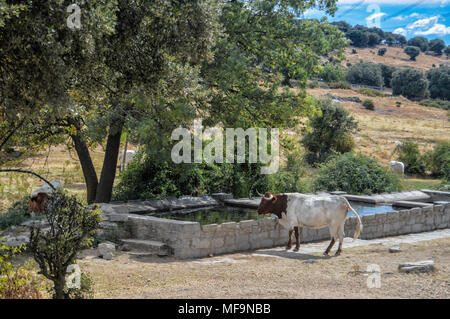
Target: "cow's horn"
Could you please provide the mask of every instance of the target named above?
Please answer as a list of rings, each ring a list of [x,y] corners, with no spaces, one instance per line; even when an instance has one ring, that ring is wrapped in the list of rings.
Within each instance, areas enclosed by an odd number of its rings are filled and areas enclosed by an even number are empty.
[[[258,195],[258,196],[263,197],[265,196],[262,194],[256,189],[256,191]]]
[[[264,197],[265,200],[272,200],[274,197],[271,193],[270,197]]]

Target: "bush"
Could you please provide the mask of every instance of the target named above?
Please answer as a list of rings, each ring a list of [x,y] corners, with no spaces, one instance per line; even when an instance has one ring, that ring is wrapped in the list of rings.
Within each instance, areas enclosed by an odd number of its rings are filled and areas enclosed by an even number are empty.
[[[448,181],[450,178],[450,142],[441,142],[436,145],[433,150],[426,154],[427,160],[427,165],[433,176],[440,177],[444,177]]]
[[[430,69],[426,75],[429,82],[429,90],[431,98],[438,98],[446,100],[450,100],[450,67],[448,66],[442,65],[438,68]]]
[[[387,51],[387,49],[385,48],[380,48],[378,51],[378,55],[380,56],[384,56]]]
[[[429,99],[427,100],[423,100],[419,102],[420,105],[429,107],[433,107],[446,110],[450,110],[450,101],[438,100],[433,100]]]
[[[404,163],[405,167],[405,172],[409,174],[415,174],[423,176],[425,175],[425,162],[423,157],[420,153],[417,143],[407,141],[403,143],[399,149],[399,153],[398,160]]]
[[[368,194],[399,191],[401,187],[400,181],[398,177],[379,164],[372,158],[359,154],[348,153],[343,155],[333,157],[327,164],[322,166],[317,177],[312,184],[315,191],[344,191],[351,194]]]
[[[364,101],[363,99],[362,105],[363,105],[365,109],[372,110],[374,110],[375,106],[373,101],[370,99],[365,99]]]
[[[378,64],[380,67],[383,79],[384,85],[383,83],[384,87],[392,88],[391,87],[391,82],[393,73],[396,71],[396,68],[392,66],[390,66],[383,64]]]
[[[353,65],[349,68],[346,76],[346,80],[352,84],[358,84],[381,87],[384,83],[380,67],[376,64],[370,62],[364,63],[364,62]]]
[[[50,226],[49,230],[45,232],[39,228],[32,228],[31,230],[29,246],[34,258],[38,264],[43,275],[54,283],[54,293],[53,297],[59,299],[65,299],[70,297],[66,289],[66,278],[67,268],[71,265],[75,263],[77,253],[91,245],[93,236],[99,227],[101,219],[101,212],[96,208],[90,209],[83,204],[74,196],[68,195],[59,189],[50,199],[46,201],[44,212],[46,219]]]
[[[404,50],[405,53],[410,56],[410,60],[412,61],[416,61],[416,57],[419,56],[420,52],[420,49],[418,47],[414,46],[407,46]]]
[[[310,124],[312,130],[304,135],[302,142],[307,152],[305,156],[306,161],[312,165],[323,162],[330,156],[335,153],[342,153],[348,151],[349,145],[354,145],[347,139],[352,138],[350,134],[357,130],[357,123],[353,117],[342,107],[337,103],[333,103],[330,99],[318,100],[318,103],[322,114],[311,119]]]
[[[442,51],[444,50],[446,46],[444,41],[440,39],[434,39],[429,42],[429,50],[434,52],[434,53],[438,55],[442,55]]]
[[[341,82],[345,81],[345,69],[341,66],[338,64],[332,64],[328,63],[323,66],[323,68],[319,74],[319,77],[325,81],[326,82]]]
[[[397,70],[393,74],[391,84],[393,91],[393,95],[402,95],[410,99],[422,99],[428,96],[428,82],[424,75],[422,71],[415,69],[407,68]]]
[[[0,213],[0,229],[6,229],[12,226],[16,226],[20,224],[30,218],[28,209],[29,201],[29,197],[24,197],[23,199],[15,203],[4,213]]]
[[[365,95],[373,97],[384,97],[384,93],[378,90],[370,88],[361,88],[357,90],[359,91],[358,92]]]
[[[0,299],[42,299],[46,284],[42,277],[38,275],[36,270],[32,263],[27,263],[23,266],[16,267],[11,263],[11,259],[17,254],[22,252],[25,249],[24,246],[16,247],[9,247],[3,244],[3,238],[0,238]]]
[[[344,82],[331,82],[327,85],[332,89],[351,89],[351,87],[348,83]]]
[[[447,58],[449,58],[450,54],[450,45],[448,46],[444,49],[444,53],[445,53]]]
[[[81,273],[80,284],[80,288],[69,288],[66,293],[69,299],[91,299],[94,297],[93,282],[93,281],[91,277],[88,273],[83,272]]]
[[[308,83],[308,87],[311,88],[315,88],[319,87],[319,83],[314,81],[309,81]]]
[[[413,46],[419,48],[420,51],[424,52],[428,50],[428,45],[429,47],[428,41],[426,38],[422,37],[414,37],[407,41],[408,46]]]

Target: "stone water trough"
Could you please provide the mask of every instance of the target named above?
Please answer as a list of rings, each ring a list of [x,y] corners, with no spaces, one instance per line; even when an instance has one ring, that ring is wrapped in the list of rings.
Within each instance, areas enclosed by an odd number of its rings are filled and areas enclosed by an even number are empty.
[[[170,198],[159,200],[155,199],[101,204],[103,219],[101,230],[104,235],[122,239],[122,250],[138,256],[158,255],[163,256],[171,255],[181,258],[193,258],[254,249],[276,247],[286,245],[288,240],[288,231],[280,226],[277,219],[267,218],[217,224],[201,225],[197,222],[184,221],[148,216],[149,213],[160,212],[176,212],[188,209],[223,206],[242,207],[256,209],[261,198],[245,199],[234,199],[230,194],[214,194],[210,196]],[[360,236],[362,240],[449,228],[450,220],[450,193],[426,190],[418,191],[376,195],[372,196],[359,196],[343,194],[349,200],[379,205],[388,204],[394,207],[390,212],[361,216],[364,229]],[[303,228],[301,235],[301,242],[311,242],[329,239],[329,228],[317,229]],[[352,237],[356,227],[356,217],[349,217],[345,225],[345,235]]]

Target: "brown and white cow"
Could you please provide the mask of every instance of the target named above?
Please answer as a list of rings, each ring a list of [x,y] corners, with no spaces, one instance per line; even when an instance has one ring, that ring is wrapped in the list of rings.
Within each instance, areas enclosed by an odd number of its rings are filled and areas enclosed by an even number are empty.
[[[277,216],[281,225],[289,230],[289,239],[288,248],[291,248],[292,242],[292,232],[295,231],[296,241],[295,251],[298,251],[300,247],[298,227],[319,228],[329,227],[331,239],[330,245],[323,254],[327,256],[337,239],[339,239],[339,246],[336,255],[340,255],[344,237],[344,227],[346,218],[349,210],[357,216],[358,226],[353,239],[356,240],[362,230],[362,223],[360,218],[356,211],[352,208],[345,197],[333,195],[323,195],[317,196],[295,193],[273,194],[267,192],[261,200],[258,210],[258,214],[273,214]]]
[[[45,202],[53,195],[54,191],[47,183],[43,183],[43,185],[39,188],[34,191],[30,197],[29,204],[29,211],[33,213],[40,213],[44,211],[45,207]],[[61,182],[56,180],[50,182],[55,189],[62,188],[63,188]]]

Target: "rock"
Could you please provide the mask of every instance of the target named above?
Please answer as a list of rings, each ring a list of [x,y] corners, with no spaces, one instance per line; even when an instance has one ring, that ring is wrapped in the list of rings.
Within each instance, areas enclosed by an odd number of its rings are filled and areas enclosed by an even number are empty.
[[[393,246],[395,247],[390,247],[389,250],[390,253],[397,253],[402,251],[400,247],[398,246]]]
[[[115,250],[115,244],[108,242],[103,242],[105,243],[101,243],[98,245],[98,249],[99,257],[100,255],[103,259],[110,260],[113,258]]]
[[[307,260],[306,260],[302,263],[313,264],[317,262],[317,260],[313,259],[309,259]]]
[[[434,262],[431,260],[428,260],[424,261],[415,262],[400,264],[398,267],[399,272],[403,272],[407,273],[416,272],[424,273],[433,272],[434,270]]]

